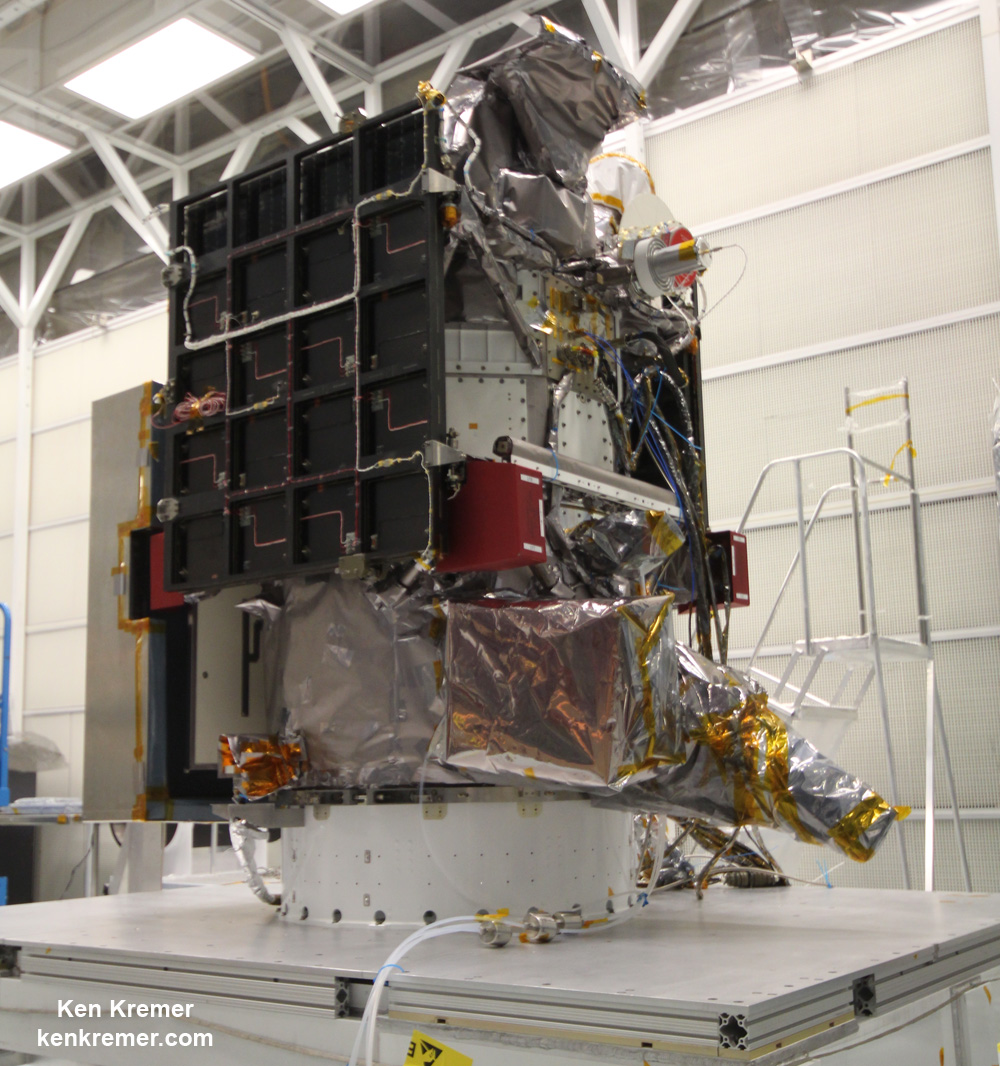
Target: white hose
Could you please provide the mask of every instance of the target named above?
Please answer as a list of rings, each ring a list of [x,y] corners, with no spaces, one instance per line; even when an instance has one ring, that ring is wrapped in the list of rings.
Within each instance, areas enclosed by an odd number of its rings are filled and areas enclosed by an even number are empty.
[[[422,942],[443,935],[460,932],[479,933],[481,922],[474,916],[460,916],[433,923],[418,930],[406,938],[390,955],[377,973],[354,1043],[348,1066],[357,1066],[362,1040],[365,1040],[366,1066],[372,1066],[374,1055],[374,1042],[379,1000],[383,988],[389,977],[388,971],[394,967],[399,967],[399,962],[413,947]]]
[[[254,855],[256,840],[268,840],[268,832],[251,824],[245,819],[231,818],[229,826],[230,838],[234,853],[243,873],[244,880],[255,895],[265,903],[274,906],[281,905],[281,893],[272,894],[268,889],[257,867]]]

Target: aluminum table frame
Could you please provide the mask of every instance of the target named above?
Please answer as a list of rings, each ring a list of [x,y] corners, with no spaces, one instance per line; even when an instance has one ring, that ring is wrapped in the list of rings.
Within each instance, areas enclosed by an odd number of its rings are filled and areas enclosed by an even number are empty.
[[[407,1033],[416,1026],[471,1054],[481,1066],[489,1043],[517,1039],[531,1061],[543,1049],[600,1049],[604,1060],[677,1062],[692,1055],[781,1062],[840,1038],[855,1027],[859,987],[869,989],[858,1005],[880,1014],[975,977],[1000,963],[1000,896],[807,888],[740,890],[718,888],[699,903],[691,892],[666,893],[619,927],[538,945],[513,943],[501,951],[484,948],[466,933],[419,945],[405,960],[407,973],[393,980],[383,1001],[390,1015],[379,1027],[383,1062],[403,1061]],[[242,884],[18,906],[0,913],[0,944],[6,945],[7,971],[0,979],[0,1046],[37,1053],[33,1040],[38,1026],[73,1025],[54,1019],[57,998],[104,1002],[122,994],[134,1001],[195,1002],[192,1023],[219,1034],[211,1061],[252,1063],[268,1049],[284,1048],[283,1062],[345,1059],[358,1021],[342,1017],[347,1003],[356,1015],[377,970],[408,928],[290,922],[252,897]],[[124,1062],[114,1050],[89,1062]],[[121,1028],[121,1022],[105,1019],[86,1023]]]

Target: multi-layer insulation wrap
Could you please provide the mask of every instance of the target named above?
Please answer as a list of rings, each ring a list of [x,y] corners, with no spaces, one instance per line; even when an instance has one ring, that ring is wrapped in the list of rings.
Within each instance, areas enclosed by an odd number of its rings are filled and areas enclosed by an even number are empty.
[[[284,651],[280,685],[288,733],[302,739],[308,758],[297,783],[315,787],[387,786],[415,782],[440,716],[441,650],[445,617],[431,597],[407,596],[398,585],[384,595],[372,584],[333,578],[325,582],[289,582],[286,586],[286,602],[278,628]]]
[[[769,709],[767,695],[749,678],[705,659],[673,641],[669,629],[669,597],[622,602],[591,601],[517,605],[482,602],[451,605],[445,664],[447,680],[447,762],[473,773],[478,780],[518,778],[584,789],[614,805],[731,825],[760,825],[787,830],[805,842],[833,844],[858,862],[869,858],[900,813],[861,781],[832,764]]]

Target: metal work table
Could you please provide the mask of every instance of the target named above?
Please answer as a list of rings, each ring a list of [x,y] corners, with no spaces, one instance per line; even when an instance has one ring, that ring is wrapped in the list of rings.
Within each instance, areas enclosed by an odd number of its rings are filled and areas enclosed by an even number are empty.
[[[880,1014],[977,976],[1000,962],[1000,896],[800,888],[744,890],[711,889],[700,904],[691,892],[665,893],[636,916],[614,928],[531,946],[513,942],[503,950],[485,949],[469,934],[442,937],[414,948],[383,999],[390,1017],[379,1026],[382,1062],[401,1062],[413,1026],[435,1033],[482,1064],[511,1060],[511,1039],[524,1049],[517,1061],[562,1062],[557,1049],[601,1050],[601,1061],[677,1062],[696,1056],[800,1062],[805,1050],[840,1038],[857,1026],[855,1003]],[[282,1062],[315,1061],[316,1055],[343,1060],[351,1046],[357,1022],[336,1017],[346,997],[354,1008],[363,1004],[369,982],[405,932],[403,928],[287,922],[238,884],[10,907],[0,912],[0,944],[18,949],[15,969],[0,978],[0,1046],[34,1052],[36,1028],[79,1025],[54,1018],[57,997],[104,1003],[119,995],[134,1001],[193,1002],[192,1020],[154,1024],[198,1026],[218,1034],[210,1061],[273,1062],[274,1047],[284,1048]],[[89,1062],[126,1062],[129,1057],[113,1049]],[[87,1025],[122,1029],[122,1021],[87,1019]]]

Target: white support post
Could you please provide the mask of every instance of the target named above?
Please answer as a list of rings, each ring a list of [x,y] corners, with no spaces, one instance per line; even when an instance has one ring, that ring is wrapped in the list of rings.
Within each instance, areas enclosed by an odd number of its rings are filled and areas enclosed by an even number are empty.
[[[624,128],[625,152],[644,165],[646,164],[645,134],[645,128],[642,121],[638,120]]]
[[[189,179],[189,171],[183,167],[179,167],[173,170],[172,179],[172,198],[175,200],[188,196],[190,190]]]
[[[374,70],[379,64],[381,53],[381,25],[378,11],[370,6],[363,12],[363,50],[366,64]],[[382,83],[379,78],[373,78],[364,88],[364,107],[368,116],[375,116],[383,111]]]
[[[310,51],[306,39],[293,30],[285,28],[281,31],[280,36],[283,44],[330,130],[335,133],[339,131],[339,120],[343,112]]]
[[[32,332],[36,329],[47,306],[56,288],[78,247],[93,214],[93,210],[84,210],[73,218],[52,260],[31,299],[25,315],[25,324]]]
[[[430,83],[435,89],[444,92],[449,86],[473,42],[473,38],[469,35],[460,37],[453,40],[446,50],[430,79]]]
[[[40,285],[35,287],[37,266],[36,243],[32,237],[22,240],[21,248],[19,301],[16,308],[5,305],[14,298],[5,284],[0,292],[0,300],[19,328],[13,515],[13,543],[10,722],[11,732],[23,729],[25,690],[26,639],[32,462],[33,363],[36,327],[83,234],[93,212],[87,211],[73,219]],[[25,185],[25,196],[33,200],[34,187]],[[29,203],[25,215],[30,219],[33,215],[33,204]]]
[[[925,749],[925,821],[924,844],[924,891],[934,891],[935,810],[934,780],[935,772],[934,761],[936,696],[935,665],[932,657],[927,662],[926,693]]]
[[[373,81],[365,86],[364,95],[364,105],[366,114],[371,117],[377,115],[383,110],[382,95],[382,86],[380,81]]]
[[[34,330],[25,325],[35,285],[36,267],[36,241],[30,238],[21,243],[19,304],[21,325],[19,331],[13,514],[14,521],[11,613],[10,730],[14,732],[20,731],[23,726],[26,643],[28,548],[30,517],[31,449]]]
[[[320,135],[315,132],[305,121],[297,117],[292,117],[286,124],[287,128],[298,137],[306,144],[310,144],[314,143],[320,139]]]
[[[701,0],[678,0],[664,21],[647,50],[640,60],[634,73],[642,85],[648,86],[659,71],[675,45],[701,4]]]
[[[637,4],[637,0],[618,0],[617,8],[618,14],[618,28],[623,50],[630,70],[635,71],[641,55],[641,47]]]
[[[149,245],[160,260],[165,263],[169,261],[168,253],[151,242],[149,229],[132,209],[130,205],[121,197],[117,197],[112,201],[110,206],[114,208],[128,225]]]
[[[155,217],[148,200],[133,176],[128,170],[117,151],[103,134],[91,131],[87,135],[92,146],[125,198],[126,202],[143,224],[145,228],[145,238],[161,259],[165,259],[170,243],[166,228],[160,220]]]
[[[18,301],[5,282],[0,277],[0,307],[7,315],[15,327],[20,329],[22,324],[21,311]]]
[[[605,0],[583,0],[583,6],[593,26],[603,53],[614,65],[630,73],[632,72],[632,66],[625,50],[617,28],[608,8]]]
[[[261,139],[261,134],[253,133],[247,136],[239,143],[229,160],[221,176],[221,180],[227,180],[246,169]]]

